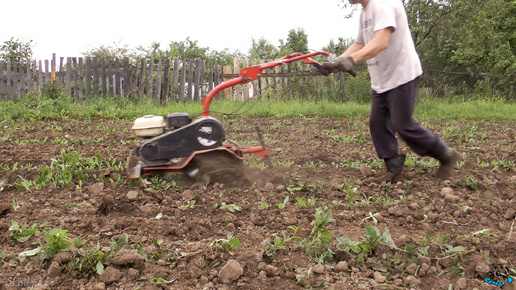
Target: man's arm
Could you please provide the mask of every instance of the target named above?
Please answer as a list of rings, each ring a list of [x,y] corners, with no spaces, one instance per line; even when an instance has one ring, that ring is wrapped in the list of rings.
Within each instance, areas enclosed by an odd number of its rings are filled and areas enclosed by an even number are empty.
[[[349,56],[362,49],[363,47],[364,49],[364,43],[359,42],[355,42],[340,56],[342,57]]]
[[[374,38],[366,46],[362,43],[356,42],[350,46],[342,56],[351,56],[356,64],[365,61],[378,55],[379,53],[387,48],[390,40],[391,35],[394,31],[394,28],[390,27],[377,31]]]

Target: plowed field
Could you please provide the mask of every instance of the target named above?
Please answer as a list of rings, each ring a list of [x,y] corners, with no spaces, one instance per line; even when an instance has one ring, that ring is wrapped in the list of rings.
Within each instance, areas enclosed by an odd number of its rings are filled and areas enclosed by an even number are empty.
[[[419,157],[402,144],[401,151],[408,154],[403,183],[378,185],[365,182],[368,176],[382,174],[384,168],[375,155],[365,118],[341,119],[300,117],[280,119],[245,118],[235,120],[226,136],[244,147],[258,144],[255,126],[261,127],[273,167],[267,167],[261,159],[247,155],[245,172],[232,179],[211,177],[208,184],[192,186],[176,174],[163,177],[150,177],[128,182],[123,179],[126,156],[135,143],[130,128],[133,122],[110,119],[88,119],[42,120],[1,123],[0,132],[0,289],[15,289],[32,286],[36,289],[258,289],[497,289],[487,282],[505,282],[504,289],[514,289],[516,282],[510,283],[516,267],[516,216],[515,123],[451,120],[427,121],[423,123],[463,155],[452,177],[444,182],[432,177],[439,163]],[[60,248],[48,240],[55,237],[58,230],[65,245]],[[19,254],[40,247],[39,251]]]

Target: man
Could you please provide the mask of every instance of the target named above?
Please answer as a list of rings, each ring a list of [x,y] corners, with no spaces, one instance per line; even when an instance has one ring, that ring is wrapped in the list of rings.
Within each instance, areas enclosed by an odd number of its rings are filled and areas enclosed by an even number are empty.
[[[400,0],[349,0],[349,4],[361,4],[363,8],[360,18],[360,25],[356,41],[339,57],[333,62],[322,63],[321,73],[327,75],[333,72],[340,71],[344,72],[349,71],[358,63],[366,62],[370,74],[372,91],[371,98],[371,108],[369,122],[370,131],[378,157],[384,160],[387,172],[384,176],[370,180],[377,183],[384,182],[394,183],[401,180],[406,155],[398,153],[398,141],[395,136],[396,132],[416,154],[423,156],[429,156],[436,159],[441,163],[436,175],[439,179],[446,179],[450,177],[454,167],[461,156],[458,152],[448,147],[443,140],[415,121],[412,116],[417,94],[417,85],[422,71],[421,64],[414,45],[409,28],[406,13]]]

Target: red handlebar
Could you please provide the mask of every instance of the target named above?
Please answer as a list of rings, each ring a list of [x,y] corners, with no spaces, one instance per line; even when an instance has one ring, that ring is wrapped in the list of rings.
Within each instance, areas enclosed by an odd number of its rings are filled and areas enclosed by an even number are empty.
[[[268,69],[287,63],[296,62],[294,61],[303,60],[303,63],[308,64],[314,65],[319,68],[321,67],[320,63],[319,63],[309,58],[318,55],[324,55],[328,57],[330,54],[325,51],[320,51],[311,53],[305,54],[297,52],[271,62],[259,65],[244,68],[240,70],[239,77],[223,83],[215,87],[207,96],[203,98],[203,111],[202,116],[206,117],[209,116],[209,110],[212,99],[221,91],[227,88],[240,84],[245,84],[258,79],[262,76],[262,70]]]

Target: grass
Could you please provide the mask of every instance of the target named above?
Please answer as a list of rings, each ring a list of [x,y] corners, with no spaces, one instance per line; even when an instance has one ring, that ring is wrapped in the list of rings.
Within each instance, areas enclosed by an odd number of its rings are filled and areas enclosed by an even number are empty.
[[[64,120],[74,117],[90,117],[115,118],[131,120],[139,116],[150,114],[165,116],[173,112],[186,112],[193,118],[200,116],[202,112],[202,103],[171,103],[164,105],[154,103],[150,101],[142,103],[117,97],[99,98],[94,98],[80,102],[75,102],[63,93],[53,98],[31,94],[14,101],[0,102],[0,115],[4,116],[4,123],[12,120],[37,119],[59,119]],[[218,118],[226,118],[231,119],[243,117],[311,117],[315,116],[322,117],[343,118],[364,117],[369,115],[369,103],[345,102],[337,102],[325,100],[311,101],[292,99],[286,101],[262,99],[258,100],[252,100],[245,103],[229,101],[213,101],[211,106],[212,114]],[[516,121],[516,104],[498,100],[492,101],[480,99],[461,101],[438,98],[421,98],[416,106],[414,118],[418,120],[437,119],[472,120],[476,119],[512,121]],[[236,114],[225,115],[232,112]]]

